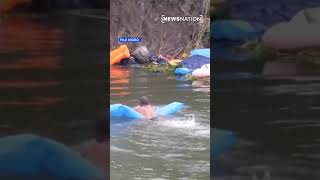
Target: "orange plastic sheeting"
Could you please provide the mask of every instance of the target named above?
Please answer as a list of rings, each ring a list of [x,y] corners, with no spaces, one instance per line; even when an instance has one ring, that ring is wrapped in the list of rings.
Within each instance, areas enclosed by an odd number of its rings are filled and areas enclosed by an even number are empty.
[[[116,49],[111,51],[110,56],[110,65],[113,65],[119,62],[123,59],[128,58],[130,57],[130,53],[128,48],[127,45],[121,45],[120,47]]]
[[[0,0],[0,13],[8,12],[9,11],[13,9],[17,6],[24,3],[31,2],[31,0]]]

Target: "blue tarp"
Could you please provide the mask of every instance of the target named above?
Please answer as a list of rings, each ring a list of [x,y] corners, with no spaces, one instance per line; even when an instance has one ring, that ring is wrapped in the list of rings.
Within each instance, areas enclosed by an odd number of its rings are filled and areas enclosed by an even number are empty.
[[[192,56],[184,60],[180,63],[183,68],[187,68],[191,70],[196,70],[194,69],[200,68],[204,65],[206,64],[210,64],[210,58],[208,58],[204,56],[199,55],[195,55],[193,56]]]

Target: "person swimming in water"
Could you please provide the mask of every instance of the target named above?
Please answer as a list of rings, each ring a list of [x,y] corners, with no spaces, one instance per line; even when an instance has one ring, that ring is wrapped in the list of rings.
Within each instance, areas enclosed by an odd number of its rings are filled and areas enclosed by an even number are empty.
[[[139,104],[136,108],[135,106],[135,110],[148,119],[152,120],[152,119],[156,117],[155,108],[149,104],[149,100],[148,99],[146,96],[142,96],[139,101]]]

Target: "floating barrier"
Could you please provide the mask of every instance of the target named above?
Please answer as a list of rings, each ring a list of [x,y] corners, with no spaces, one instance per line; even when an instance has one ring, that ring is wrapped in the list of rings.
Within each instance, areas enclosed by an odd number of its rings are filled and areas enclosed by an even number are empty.
[[[143,116],[132,108],[128,106],[120,104],[112,104],[114,105],[110,105],[110,118],[119,118],[136,119],[140,119],[144,118]],[[156,110],[156,114],[161,116],[172,115],[184,108],[184,104],[179,102],[173,102]]]
[[[128,106],[120,104],[113,104],[115,105],[110,105],[110,117],[113,118],[118,118],[122,117],[130,119],[139,119],[143,118],[143,116],[132,108]]]
[[[156,113],[158,114],[156,115],[161,115],[163,116],[168,115],[172,115],[184,108],[184,104],[179,102],[174,102],[172,103],[171,103],[165,106],[158,109],[157,109]]]

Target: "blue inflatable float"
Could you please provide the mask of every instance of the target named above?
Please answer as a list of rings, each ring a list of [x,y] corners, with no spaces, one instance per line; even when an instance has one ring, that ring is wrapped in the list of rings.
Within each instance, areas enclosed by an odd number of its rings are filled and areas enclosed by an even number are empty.
[[[193,73],[191,72],[193,71],[187,68],[176,68],[175,70],[175,74],[178,75],[185,75]]]
[[[195,49],[190,52],[191,56],[197,55],[206,56],[204,57],[210,58],[210,48],[204,48],[202,49]]]
[[[184,104],[179,102],[174,102],[172,103],[171,103],[158,109],[157,108],[156,114],[157,112],[157,115],[165,116],[168,115],[172,115],[184,108]]]
[[[122,117],[130,119],[140,119],[144,117],[139,113],[137,112],[132,108],[128,106],[120,104],[113,104],[115,105],[110,105],[110,117],[113,118],[120,118]]]
[[[8,175],[21,176],[25,178],[30,176],[34,177],[41,176],[57,177],[57,179],[67,179],[90,180],[88,179],[96,180],[104,179],[105,177],[102,172],[92,165],[86,160],[81,157],[77,152],[75,152],[64,145],[56,142],[52,140],[34,135],[24,134],[20,135],[10,136],[0,138],[0,175]]]
[[[215,160],[216,159],[227,151],[233,147],[237,140],[237,137],[235,133],[220,129],[214,128],[212,129],[211,130],[212,134],[211,135],[211,159]]]
[[[112,104],[114,105],[110,105],[110,118],[117,118],[136,119],[140,119],[144,118],[143,116],[132,108],[128,106],[120,104]],[[157,115],[165,116],[168,115],[172,115],[184,108],[184,104],[179,102],[174,102],[162,107],[161,107],[156,110]]]

